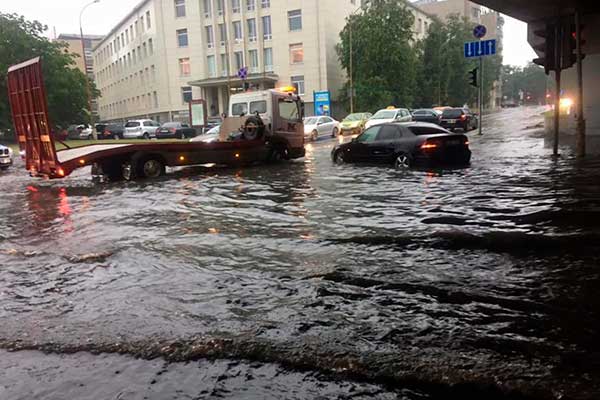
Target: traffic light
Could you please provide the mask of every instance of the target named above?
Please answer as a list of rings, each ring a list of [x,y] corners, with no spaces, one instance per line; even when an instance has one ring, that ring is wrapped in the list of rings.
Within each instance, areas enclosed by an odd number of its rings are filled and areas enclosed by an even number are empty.
[[[546,75],[548,75],[550,71],[556,71],[556,30],[557,26],[553,24],[547,24],[545,28],[534,31],[534,35],[542,38],[545,40],[538,45],[534,46],[534,49],[544,54],[543,55],[533,60],[534,63],[544,67]]]
[[[469,71],[470,79],[470,85],[474,87],[479,87],[478,80],[478,69],[477,67]]]
[[[572,66],[577,62],[577,29],[576,24],[566,24],[562,44],[562,63],[561,67],[564,69],[570,68]],[[583,33],[584,25],[580,25],[581,35],[582,39],[579,45],[583,47],[585,43],[583,39]],[[585,54],[582,53],[582,59],[585,59]]]

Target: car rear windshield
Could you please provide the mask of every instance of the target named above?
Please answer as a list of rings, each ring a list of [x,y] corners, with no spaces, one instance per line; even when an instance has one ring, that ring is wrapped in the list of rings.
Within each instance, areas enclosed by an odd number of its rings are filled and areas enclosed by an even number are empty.
[[[430,135],[435,134],[448,133],[448,132],[440,128],[423,126],[409,126],[408,128],[413,134],[418,135]]]
[[[171,122],[167,123],[166,123],[162,125],[162,127],[167,128],[175,128],[179,126],[179,123]]]
[[[461,109],[446,109],[448,110],[444,110],[442,116],[444,118],[456,118],[460,117],[463,113],[463,110]]]
[[[377,112],[371,119],[394,119],[396,116],[396,111],[394,110],[381,110]]]
[[[415,115],[430,115],[434,112],[433,111],[424,109],[418,109],[420,110],[416,110],[412,113]]]
[[[139,127],[140,125],[140,123],[138,122],[127,122],[125,126],[126,128],[133,127]]]

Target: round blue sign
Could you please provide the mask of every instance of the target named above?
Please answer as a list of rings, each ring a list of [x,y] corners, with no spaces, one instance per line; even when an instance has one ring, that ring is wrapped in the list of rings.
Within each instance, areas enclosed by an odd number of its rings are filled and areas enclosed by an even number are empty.
[[[473,33],[474,37],[480,39],[482,38],[486,35],[487,31],[486,27],[482,25],[478,25],[474,28]]]

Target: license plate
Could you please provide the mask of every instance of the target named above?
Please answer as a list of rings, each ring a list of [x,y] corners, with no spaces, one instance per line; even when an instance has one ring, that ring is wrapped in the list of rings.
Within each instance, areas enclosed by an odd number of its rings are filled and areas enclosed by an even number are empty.
[[[447,143],[449,145],[459,145],[461,143],[460,140],[454,139],[456,140],[448,140]]]
[[[450,119],[445,121],[448,122],[446,123],[452,124],[456,123],[456,120],[454,119]]]

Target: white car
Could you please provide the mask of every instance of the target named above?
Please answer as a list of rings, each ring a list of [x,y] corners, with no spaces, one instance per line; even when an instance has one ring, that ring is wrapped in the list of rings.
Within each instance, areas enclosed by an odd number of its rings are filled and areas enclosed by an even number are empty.
[[[308,117],[304,119],[304,136],[309,139],[313,141],[317,140],[320,135],[329,135],[333,138],[339,134],[341,128],[339,122],[328,116],[320,116],[318,117]]]
[[[365,124],[365,129],[368,129],[369,127],[385,123],[396,122],[408,122],[412,121],[412,116],[408,109],[402,108],[388,108],[377,111]]]
[[[6,146],[0,145],[0,169],[5,170],[11,166],[13,162],[13,150],[10,148]]]
[[[161,127],[159,123],[149,119],[142,120],[131,120],[126,123],[124,128],[123,137],[125,139],[149,139],[156,136],[156,131]]]
[[[217,141],[219,141],[220,129],[220,125],[217,125],[206,132],[205,134],[199,135],[191,139],[190,138],[190,142],[204,142],[209,143]]]

